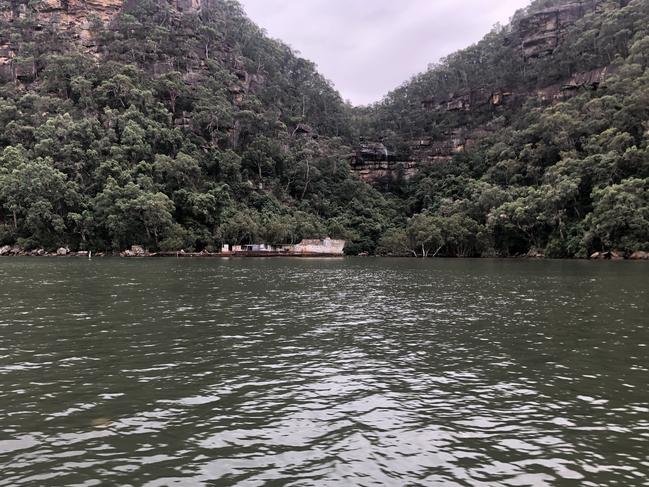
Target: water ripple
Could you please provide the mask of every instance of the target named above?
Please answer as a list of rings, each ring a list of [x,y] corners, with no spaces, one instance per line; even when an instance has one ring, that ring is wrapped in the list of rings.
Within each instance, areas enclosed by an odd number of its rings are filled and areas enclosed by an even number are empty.
[[[94,260],[4,259],[0,265],[0,351],[0,485],[134,485],[155,486],[252,485],[629,486],[649,485],[649,402],[647,398],[649,285],[644,264],[567,262],[435,261],[354,259],[342,260]]]

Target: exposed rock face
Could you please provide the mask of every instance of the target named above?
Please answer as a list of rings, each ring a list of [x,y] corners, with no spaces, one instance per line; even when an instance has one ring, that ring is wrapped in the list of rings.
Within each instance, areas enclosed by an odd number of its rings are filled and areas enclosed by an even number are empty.
[[[485,89],[481,89],[469,92],[455,94],[451,94],[448,98],[438,99],[432,97],[422,100],[421,104],[423,108],[429,111],[452,112],[470,111],[474,109],[505,106],[512,104],[515,100],[521,97],[507,89],[499,89],[492,91]]]
[[[118,13],[124,4],[124,0],[45,0],[32,4],[28,8],[28,2],[14,0],[11,4],[11,8],[3,12],[4,18],[11,21],[26,17],[32,8],[36,15],[38,28],[49,26],[54,27],[72,34],[79,39],[87,41],[90,39],[90,29],[93,19],[98,19],[107,24]]]
[[[399,179],[411,179],[417,172],[417,163],[409,160],[398,160],[399,157],[389,152],[385,145],[381,142],[363,142],[350,157],[350,163],[352,168],[362,180],[372,184],[384,184],[392,182]]]
[[[179,114],[179,116],[174,119],[174,124],[176,128],[188,130],[192,130],[193,126],[193,120],[190,113],[184,111]]]
[[[26,0],[12,0],[2,13],[3,18],[10,20],[26,17],[32,8],[36,13],[38,19],[43,24],[55,25],[65,30],[77,29],[83,31],[87,24],[96,18],[105,23],[110,22],[121,9],[132,7],[138,0],[41,0],[37,2],[30,2]],[[180,13],[191,13],[198,12],[204,6],[208,6],[211,0],[159,0],[160,4],[165,4]]]
[[[421,108],[426,111],[453,114],[452,119],[457,127],[476,119],[473,112],[478,112],[482,121],[491,111],[495,116],[501,110],[521,106],[527,100],[536,98],[540,102],[552,104],[566,100],[586,90],[596,90],[605,86],[607,79],[618,71],[614,66],[606,66],[589,71],[577,73],[568,78],[547,86],[541,86],[535,89],[519,86],[517,90],[506,86],[485,86],[455,93],[442,93],[421,100]],[[514,23],[514,31],[508,40],[520,46],[523,56],[527,59],[552,54],[567,38],[571,27],[586,15],[600,8],[610,8],[612,2],[624,7],[630,0],[575,0],[568,3],[532,13]],[[451,160],[454,155],[471,149],[479,139],[489,134],[484,129],[464,126],[441,136],[425,137],[412,143],[407,157],[398,157],[376,160],[361,153],[356,154],[353,166],[365,180],[373,181],[374,175],[384,178],[394,172],[394,161],[407,161],[408,174],[415,174],[420,166]]]
[[[390,154],[385,145],[381,142],[363,142],[357,149],[353,157],[364,162],[377,162],[388,161],[390,158]]]
[[[412,142],[410,149],[411,158],[420,162],[436,162],[448,160],[455,154],[464,152],[467,139],[464,130],[457,129],[445,134],[443,138],[436,139],[431,137],[427,138],[423,138]]]
[[[254,93],[265,84],[265,78],[262,74],[254,73],[250,73],[243,68],[243,66],[239,66],[235,73],[239,81],[238,83],[231,85],[228,89],[232,97],[233,103],[238,106],[243,104],[245,97],[248,93]],[[232,63],[235,67],[240,64],[240,60],[236,59],[232,59]]]
[[[384,184],[400,180],[408,180],[413,178],[422,167],[451,161],[454,155],[462,153],[472,147],[481,139],[492,133],[488,129],[481,128],[472,130],[458,129],[447,132],[440,137],[426,137],[411,141],[407,153],[397,154],[390,152],[382,142],[366,142],[360,145],[349,158],[351,167],[359,176],[362,180],[374,184]]]
[[[580,90],[584,89],[589,90],[596,90],[601,87],[605,86],[606,80],[617,72],[617,68],[613,66],[608,66],[581,73],[577,73],[567,80],[538,90],[535,95],[542,101],[551,103],[565,100],[578,94]]]
[[[38,2],[29,2],[25,0],[11,0],[13,1],[0,3],[0,21],[4,24],[17,23],[29,18],[33,23],[32,31],[55,30],[60,33],[62,40],[77,43],[89,51],[96,48],[92,35],[92,24],[97,21],[107,24],[117,15],[124,4],[124,0],[42,0]],[[4,36],[0,27],[0,80],[29,83],[35,80],[37,76],[37,67],[36,60],[20,52],[20,46],[12,43],[12,39]]]
[[[317,132],[309,125],[300,123],[296,127],[293,131],[292,134],[293,137],[297,137],[312,138],[316,139],[318,136]]]
[[[527,58],[532,58],[552,53],[561,43],[564,39],[568,28],[588,13],[595,10],[599,2],[598,0],[584,0],[536,12],[522,19],[519,23],[518,28],[521,39],[521,47],[523,55]]]
[[[407,155],[391,154],[382,143],[362,144],[350,159],[352,167],[364,181],[380,184],[400,178],[409,179],[415,176],[422,166],[449,161],[455,155],[471,149],[481,139],[489,135],[490,131],[481,127],[471,129],[459,128],[436,137],[423,137],[410,143]],[[606,66],[589,71],[578,73],[558,83],[532,91],[520,92],[504,89],[489,90],[484,89],[437,98],[432,97],[422,100],[421,104],[423,109],[428,111],[447,112],[497,111],[519,105],[527,98],[536,97],[539,101],[552,104],[560,102],[577,95],[583,90],[596,90],[605,86],[609,77],[617,73],[616,66]]]
[[[385,184],[400,180],[408,180],[414,177],[418,171],[418,166],[417,162],[411,161],[372,161],[366,162],[357,160],[356,162],[352,162],[352,168],[362,180],[371,184],[378,185]]]
[[[137,3],[137,0],[41,0],[34,2],[27,0],[12,0],[0,3],[0,22],[5,23],[17,22],[29,18],[33,20],[35,31],[50,29],[55,30],[60,34],[61,38],[80,45],[88,52],[97,52],[96,42],[93,38],[93,25],[96,21],[108,26],[121,10],[127,10]],[[37,68],[35,59],[21,57],[18,46],[12,45],[11,39],[5,38],[0,27],[0,79],[26,83],[33,81],[37,75]],[[199,13],[201,8],[209,6],[211,0],[156,0],[162,4],[167,5],[179,15],[190,13]],[[161,63],[152,67],[154,72],[161,75],[172,70],[174,66],[168,66]],[[246,91],[252,89],[256,79],[244,79],[243,86]]]
[[[452,95],[448,98],[438,99],[431,97],[421,101],[422,108],[428,111],[449,112],[496,109],[500,107],[510,107],[529,97],[537,97],[540,101],[553,103],[562,101],[578,94],[581,89],[594,90],[604,86],[608,78],[617,73],[617,68],[613,66],[607,66],[588,71],[575,74],[571,77],[560,82],[530,92],[515,92],[511,90],[501,89],[490,91],[484,89],[462,94]]]
[[[194,12],[200,9],[201,5],[200,0],[176,0],[169,3],[175,4],[176,9],[180,12]]]

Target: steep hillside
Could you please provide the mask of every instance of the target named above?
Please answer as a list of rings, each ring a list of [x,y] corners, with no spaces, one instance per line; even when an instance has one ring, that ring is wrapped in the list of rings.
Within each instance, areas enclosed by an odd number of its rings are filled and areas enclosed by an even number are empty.
[[[202,251],[228,243],[280,243],[328,235],[349,240],[348,252],[462,256],[527,254],[569,257],[614,251],[627,256],[649,248],[649,3],[645,0],[538,0],[514,15],[510,25],[497,27],[477,44],[452,55],[390,93],[377,106],[351,109],[309,61],[297,57],[288,46],[269,38],[247,18],[235,0],[0,0],[0,245],[118,251],[137,243],[153,249]]]
[[[238,2],[226,0],[143,0],[123,2],[119,0],[2,0],[0,8],[0,244],[18,244],[29,249],[38,246],[119,250],[138,243],[154,248],[200,250],[219,246],[222,242],[241,243],[260,240],[277,243],[327,235],[353,240],[361,249],[372,245],[397,211],[380,194],[354,177],[343,160],[351,134],[349,108],[310,62],[296,56],[286,45],[268,38],[244,14]]]
[[[449,255],[475,255],[484,253],[549,255],[558,257],[585,256],[597,251],[619,250],[621,255],[649,248],[649,156],[647,131],[649,120],[649,71],[649,3],[645,1],[583,1],[538,1],[516,15],[509,26],[496,28],[478,44],[456,53],[389,94],[382,103],[356,114],[367,138],[355,153],[351,164],[362,178],[396,193],[408,201],[408,213],[415,216],[406,229],[395,228],[382,243],[386,251],[416,249],[415,241],[425,241],[431,251]]]

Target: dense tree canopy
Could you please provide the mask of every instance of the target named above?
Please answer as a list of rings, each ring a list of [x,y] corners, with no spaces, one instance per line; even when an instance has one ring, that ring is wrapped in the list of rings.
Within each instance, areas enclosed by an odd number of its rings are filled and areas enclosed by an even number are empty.
[[[649,229],[647,225],[647,184],[649,180],[649,63],[647,52],[649,30],[649,3],[639,0],[628,2],[604,2],[569,28],[565,39],[551,55],[525,59],[520,50],[516,24],[528,13],[568,2],[539,0],[515,16],[511,26],[498,26],[478,44],[454,54],[389,94],[381,103],[363,110],[357,115],[367,134],[383,140],[396,152],[402,150],[397,144],[420,136],[439,137],[453,129],[480,130],[487,135],[451,161],[426,165],[415,179],[394,189],[407,203],[409,222],[388,231],[381,243],[382,251],[428,253],[427,243],[443,245],[437,252],[444,255],[511,255],[531,253],[559,257],[586,256],[595,251],[619,250],[628,253],[638,250],[649,250]],[[481,90],[490,93],[500,91],[524,94],[508,107],[480,107],[465,111],[431,111],[417,102],[433,96],[439,101]],[[567,97],[543,101],[535,92],[549,86],[558,91],[573,75],[604,67],[613,73],[601,85],[579,87]],[[424,218],[428,234],[418,231]]]
[[[0,244],[18,244],[26,248],[68,246],[73,249],[120,250],[137,243],[153,249],[212,250],[224,243],[291,242],[328,235],[348,240],[348,253],[467,256],[539,253],[559,257],[583,256],[601,250],[649,250],[649,6],[645,0],[606,1],[567,30],[565,39],[550,56],[527,59],[521,54],[517,25],[526,14],[567,2],[539,0],[514,16],[511,26],[498,26],[478,44],[453,54],[401,86],[373,107],[351,108],[311,63],[297,56],[288,46],[269,38],[246,17],[236,0],[211,0],[209,9],[180,15],[165,2],[144,0],[132,3],[109,26],[94,18],[90,31],[95,45],[85,48],[53,26],[44,27],[35,12],[39,2],[25,2],[25,14],[16,19],[0,15],[0,45],[11,46],[13,71],[0,82]],[[408,154],[410,141],[419,137],[439,139],[457,128],[482,131],[484,136],[451,159],[420,165],[418,175],[381,193],[355,176],[346,158],[360,137],[382,141],[395,152]],[[506,107],[432,112],[420,104],[425,99],[447,100],[458,94],[487,91],[525,94]],[[597,89],[580,89],[568,98],[551,102],[534,95],[540,88],[564,82],[576,73],[609,66],[613,74]],[[16,2],[2,1],[1,9],[15,8]]]
[[[224,243],[291,242],[328,235],[350,239],[350,248],[372,251],[380,234],[399,212],[399,205],[354,177],[345,159],[352,136],[350,109],[310,62],[298,57],[288,46],[269,38],[245,16],[238,2],[215,0],[199,13],[178,14],[165,2],[146,0],[133,3],[108,26],[96,21],[92,27],[101,60],[65,41],[65,32],[55,28],[43,29],[32,1],[19,19],[0,19],[0,39],[35,67],[32,78],[7,79],[0,87],[0,245],[17,243],[27,248],[67,245],[76,249],[119,250],[137,243],[156,249],[212,250]],[[5,11],[16,6],[11,2],[0,2]]]

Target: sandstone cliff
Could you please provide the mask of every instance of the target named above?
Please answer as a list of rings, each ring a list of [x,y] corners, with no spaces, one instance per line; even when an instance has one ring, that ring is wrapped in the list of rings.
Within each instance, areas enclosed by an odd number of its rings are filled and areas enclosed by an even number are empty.
[[[568,28],[588,13],[594,11],[601,1],[595,0],[584,0],[536,12],[523,18],[516,27],[517,33],[520,37],[522,54],[527,58],[550,54],[564,41]]]
[[[73,47],[92,53],[98,50],[97,41],[92,34],[99,25],[110,28],[111,22],[121,11],[127,11],[136,4],[136,0],[40,0],[36,1],[18,0],[0,0],[0,26],[11,26],[32,31],[31,35],[36,43],[40,32],[56,31],[61,44],[67,44],[67,48]],[[21,46],[10,38],[6,33],[10,28],[0,29],[0,80],[12,79],[17,82],[30,82],[37,76],[37,66],[35,60],[21,52]],[[203,6],[209,6],[210,0],[157,0],[173,13],[180,15],[187,13],[198,13]],[[163,66],[160,71],[165,71]]]
[[[556,53],[569,50],[570,33],[585,16],[607,9],[622,7],[628,4],[628,0],[580,0],[521,14],[505,30],[503,44],[504,55],[513,59],[509,69],[516,70],[524,74],[515,82],[488,85],[480,79],[464,79],[460,86],[448,91],[431,92],[428,96],[420,99],[419,106],[412,106],[412,113],[422,112],[418,115],[420,123],[443,128],[407,142],[408,149],[398,154],[393,154],[387,149],[386,156],[359,149],[350,158],[352,167],[364,181],[380,184],[401,179],[410,179],[415,176],[421,167],[451,160],[456,155],[468,151],[481,139],[490,134],[489,121],[515,112],[528,103],[545,105],[563,102],[583,92],[604,88],[608,79],[619,71],[615,64],[581,71],[562,73],[545,81],[537,75],[531,76],[525,74],[527,70],[551,61]]]

